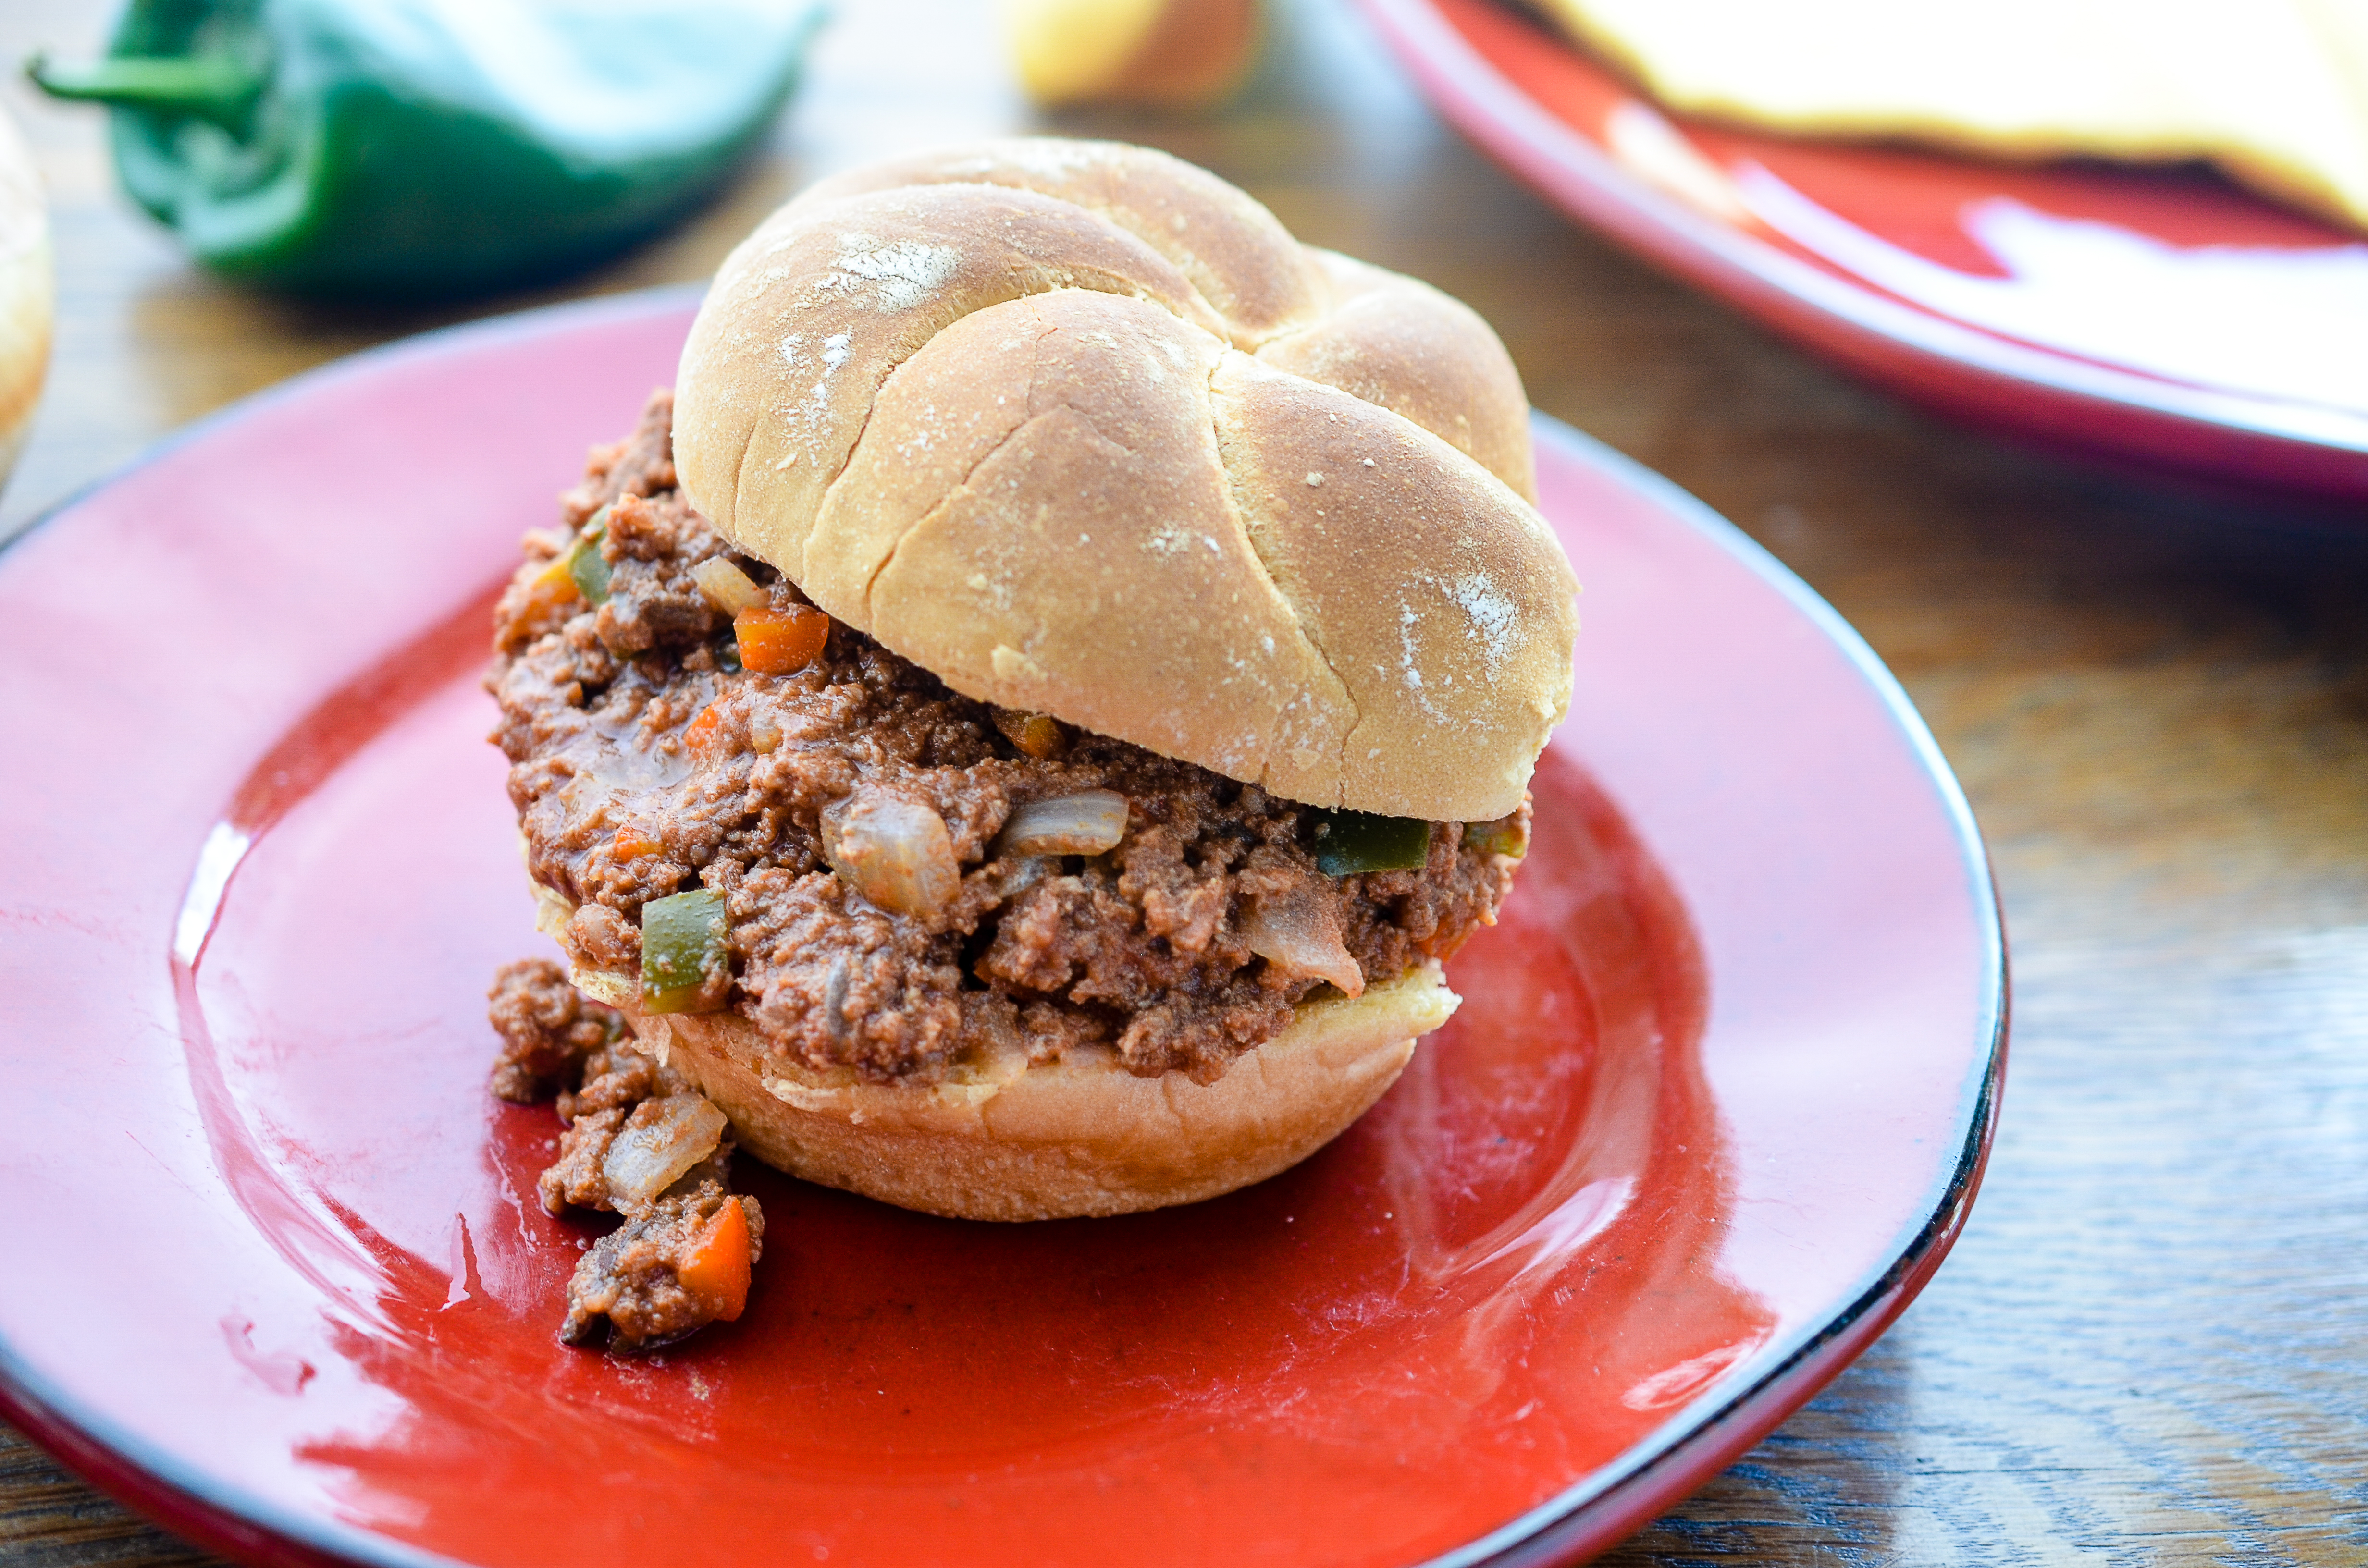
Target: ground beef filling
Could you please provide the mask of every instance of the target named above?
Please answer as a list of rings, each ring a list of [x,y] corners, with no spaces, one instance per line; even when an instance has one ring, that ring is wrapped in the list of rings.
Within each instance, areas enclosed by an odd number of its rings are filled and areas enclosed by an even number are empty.
[[[980,1051],[1022,1049],[1036,1062],[1085,1047],[1108,1048],[1138,1074],[1181,1071],[1204,1083],[1290,1024],[1294,1005],[1323,986],[1383,982],[1454,948],[1496,915],[1526,839],[1528,807],[1498,824],[1431,824],[1428,861],[1417,869],[1326,877],[1315,855],[1329,814],[1137,747],[973,702],[847,626],[833,624],[820,655],[791,675],[741,669],[731,619],[709,600],[694,572],[722,555],[783,611],[805,601],[767,565],[731,552],[677,492],[670,449],[671,397],[656,394],[629,440],[594,452],[585,482],[564,499],[567,534],[535,535],[496,615],[496,661],[489,678],[532,878],[578,907],[564,938],[578,961],[632,971],[645,902],[702,888],[724,896],[732,976],[713,999],[754,1022],[778,1061],[886,1082],[929,1082]],[[954,857],[939,902],[915,912],[881,907],[832,869],[825,815],[871,808],[934,815]],[[1096,855],[1011,855],[997,841],[1015,809],[1092,790],[1124,797],[1124,836]],[[551,569],[605,507],[606,598],[595,606]]]
[[[492,1080],[497,1096],[525,1105],[554,1095],[564,1127],[557,1156],[538,1181],[542,1205],[556,1218],[574,1207],[618,1213],[624,1222],[589,1247],[571,1278],[563,1339],[628,1353],[659,1347],[744,1310],[753,1264],[761,1254],[765,1221],[756,1199],[728,1190],[732,1144],[724,1117],[677,1074],[632,1047],[617,1013],[581,996],[554,961],[529,959],[503,966],[489,994],[489,1017],[504,1043]]]

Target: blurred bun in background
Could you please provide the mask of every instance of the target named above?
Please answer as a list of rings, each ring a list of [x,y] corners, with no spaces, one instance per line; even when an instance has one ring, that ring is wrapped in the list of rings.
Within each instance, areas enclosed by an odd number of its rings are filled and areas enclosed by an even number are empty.
[[[1212,103],[1230,94],[1245,81],[1256,58],[1261,30],[1260,0],[1001,0],[1001,17],[1006,40],[1026,92],[1040,105],[1049,107],[1085,102],[1133,103],[1185,107]]]
[[[4,484],[23,446],[45,376],[50,350],[53,292],[50,239],[42,188],[28,150],[14,124],[0,113],[0,484]]]
[[[1530,0],[1566,31],[1679,111],[1793,134],[1896,140],[2022,161],[2087,156],[2138,163],[2208,162],[2259,194],[2355,229],[2368,229],[2368,0],[1992,0],[1979,7],[1847,0]]]

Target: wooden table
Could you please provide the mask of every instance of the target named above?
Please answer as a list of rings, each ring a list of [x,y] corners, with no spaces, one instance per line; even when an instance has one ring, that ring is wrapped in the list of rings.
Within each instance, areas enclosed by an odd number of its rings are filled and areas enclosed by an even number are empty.
[[[1290,4],[1253,90],[1218,117],[1064,116],[1056,128],[1151,142],[1208,165],[1262,197],[1301,236],[1420,275],[1474,303],[1504,333],[1537,403],[1665,472],[1756,534],[1839,607],[1905,680],[1969,790],[2002,879],[2016,960],[2014,1063],[1997,1153],[1969,1229],[1935,1284],[1867,1357],[1741,1463],[1611,1557],[1613,1562],[2368,1562],[2368,532],[2309,526],[2273,501],[2205,500],[2111,480],[1950,426],[1847,380],[1570,226],[1461,143],[1429,113],[1338,0]],[[36,143],[54,199],[62,314],[47,405],[0,513],[6,532],[171,429],[302,368],[392,335],[543,299],[701,277],[762,211],[813,175],[929,141],[1031,126],[972,0],[848,0],[768,154],[727,199],[687,230],[562,290],[429,312],[304,307],[240,294],[195,273],[113,193],[97,119],[0,92]],[[0,1430],[0,1567],[198,1560]],[[74,0],[22,0],[0,11],[0,56],[97,46],[97,20]]]

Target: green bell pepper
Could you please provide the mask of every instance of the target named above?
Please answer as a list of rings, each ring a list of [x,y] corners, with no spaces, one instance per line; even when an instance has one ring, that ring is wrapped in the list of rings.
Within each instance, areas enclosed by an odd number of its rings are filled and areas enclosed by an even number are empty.
[[[1497,821],[1464,824],[1462,846],[1486,855],[1501,855],[1516,860],[1526,858],[1529,839],[1528,829],[1517,812]]]
[[[1383,870],[1419,869],[1427,863],[1431,837],[1431,824],[1425,820],[1397,818],[1342,809],[1313,812],[1312,846],[1318,871],[1330,878]]]
[[[116,167],[128,192],[210,266],[239,278],[309,293],[444,295],[523,283],[594,263],[683,216],[709,197],[765,132],[793,85],[806,43],[823,12],[813,0],[131,0],[102,61],[74,67],[35,58],[28,72],[46,93],[110,105]]]
[[[604,506],[592,516],[564,558],[568,575],[583,597],[595,607],[605,603],[610,596],[612,570],[601,551],[607,529],[609,508]]]
[[[729,988],[728,915],[722,892],[700,890],[650,901],[643,905],[641,981],[643,1006],[651,1013],[710,1012],[723,1006]]]

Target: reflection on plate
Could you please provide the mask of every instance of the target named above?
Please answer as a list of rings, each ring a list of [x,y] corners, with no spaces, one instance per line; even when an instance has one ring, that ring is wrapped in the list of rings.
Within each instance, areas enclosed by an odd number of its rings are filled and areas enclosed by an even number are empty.
[[[2129,458],[2293,487],[2368,494],[2368,242],[2270,206],[2205,175],[2082,165],[2018,167],[1919,152],[1812,142],[1671,119],[1611,72],[1497,0],[1361,0],[1367,12],[1443,115],[1563,209],[1839,362],[1955,415]]]
[[[2003,1048],[2003,955],[1985,864],[1952,783],[1895,687],[1845,627],[1753,545],[1662,483],[1557,426],[1540,425],[1543,501],[1590,588],[1573,719],[1540,767],[1534,855],[1506,916],[1450,969],[1467,1005],[1372,1114],[1304,1167],[1211,1204],[1124,1219],[1005,1228],[939,1221],[753,1172],[773,1229],[748,1316],[641,1363],[565,1349],[552,1332],[585,1228],[547,1219],[531,1196],[555,1123],[489,1097],[483,990],[498,961],[539,950],[478,676],[491,591],[593,437],[619,426],[672,366],[690,305],[663,294],[515,318],[366,355],[233,410],[63,510],[0,561],[0,722],[44,739],[46,766],[0,776],[9,817],[45,828],[6,870],[1,1239],[75,1288],[0,1294],[0,1407],[96,1477],[208,1544],[253,1559],[503,1564],[973,1562],[1350,1564],[1556,1560],[1613,1540],[1727,1460],[1863,1348],[1930,1274],[1964,1221],[1991,1125]]]

